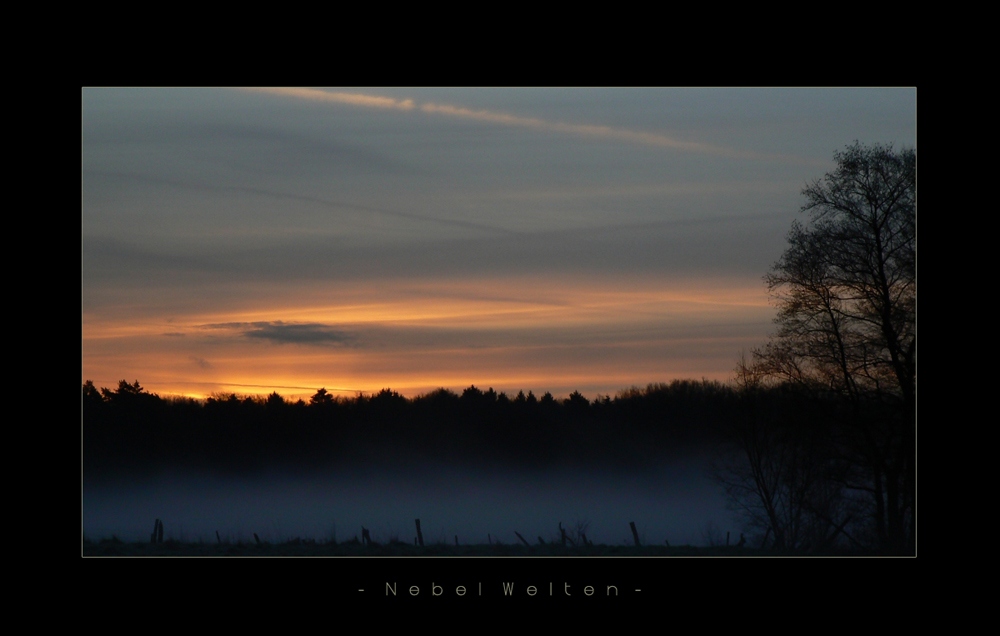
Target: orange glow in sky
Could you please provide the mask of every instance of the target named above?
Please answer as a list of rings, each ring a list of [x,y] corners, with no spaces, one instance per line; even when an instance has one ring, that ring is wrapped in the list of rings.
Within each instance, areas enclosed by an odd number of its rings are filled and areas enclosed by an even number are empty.
[[[531,280],[522,278],[443,282],[389,283],[374,296],[368,288],[328,290],[340,303],[283,305],[263,299],[263,307],[122,324],[109,320],[84,320],[83,351],[89,366],[83,371],[99,385],[114,385],[124,369],[154,392],[203,397],[215,392],[264,393],[274,390],[289,398],[306,397],[322,387],[369,393],[388,387],[410,397],[444,386],[458,392],[471,384],[515,393],[519,390],[565,394],[577,389],[589,395],[610,394],[630,386],[679,376],[727,380],[741,346],[749,346],[754,338],[732,334],[731,322],[745,320],[758,333],[772,315],[761,286],[736,287],[719,281],[690,282],[660,289],[642,289],[612,280]],[[248,337],[255,325],[281,322],[281,327],[325,325],[345,339],[314,342]],[[719,347],[717,358],[698,360],[693,348]]]
[[[787,246],[787,232],[801,214],[801,187],[833,167],[831,153],[856,139],[915,146],[915,89],[589,88],[266,88],[87,88],[82,91],[82,239],[81,380],[114,389],[122,378],[162,395],[267,394],[306,399],[321,387],[344,396],[390,388],[410,397],[442,387],[459,392],[470,386],[565,396],[576,390],[589,398],[674,379],[729,379],[741,353],[766,343],[774,316],[762,278]]]

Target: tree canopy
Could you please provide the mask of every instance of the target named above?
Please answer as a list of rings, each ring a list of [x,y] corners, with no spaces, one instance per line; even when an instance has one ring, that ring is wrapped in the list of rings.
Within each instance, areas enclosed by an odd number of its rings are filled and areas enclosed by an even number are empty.
[[[836,422],[819,431],[820,423],[800,421],[774,435],[774,423],[755,413],[748,416],[740,440],[750,467],[742,473],[731,472],[733,485],[744,483],[767,511],[772,532],[780,537],[810,514],[814,523],[844,534],[851,519],[866,516],[878,547],[892,553],[912,553],[915,531],[916,297],[916,150],[895,150],[889,145],[855,143],[833,155],[838,167],[805,187],[802,212],[809,215],[809,223],[793,222],[786,250],[764,279],[777,306],[777,330],[768,344],[738,366],[738,380],[748,392],[766,384],[789,384],[839,397],[843,406]],[[806,458],[811,467],[827,466],[822,476],[810,471],[808,486],[815,494],[811,500],[799,502],[796,517],[781,528],[775,526],[780,504],[792,493],[802,494],[806,485],[791,465]],[[764,488],[760,475],[768,465],[783,477]]]
[[[855,144],[834,155],[839,167],[802,190],[807,202],[801,209],[812,216],[809,227],[796,222],[788,236],[789,247],[765,279],[778,307],[778,333],[757,361],[767,364],[767,371],[781,379],[816,382],[841,393],[855,395],[860,391],[888,392],[911,401],[914,395],[916,348],[915,311],[916,273],[916,157],[913,148],[894,152],[891,146]]]

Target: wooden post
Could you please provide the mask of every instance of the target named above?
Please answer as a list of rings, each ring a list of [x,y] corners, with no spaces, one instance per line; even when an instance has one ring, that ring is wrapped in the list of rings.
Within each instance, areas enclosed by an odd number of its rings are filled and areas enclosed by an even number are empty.
[[[517,536],[526,546],[531,547],[529,543],[526,541],[522,535],[516,531],[514,532]]]
[[[362,526],[362,543],[367,546],[371,546],[372,543],[369,531],[368,529]]]
[[[218,530],[216,530],[216,532],[217,540],[220,545],[222,544],[221,537]]]
[[[163,524],[161,520],[157,520],[158,527],[157,530],[157,543],[163,543]]]
[[[488,532],[488,541],[489,545],[492,545],[491,535]]]
[[[424,543],[420,526],[420,518],[415,519],[416,530],[417,534],[417,540],[420,547],[424,547]]]
[[[559,527],[561,534],[561,541],[564,548],[568,540],[575,548],[576,544],[567,534],[564,528],[562,526],[560,521],[559,523]],[[584,543],[586,542],[585,535],[584,536]]]
[[[159,523],[159,519],[154,520],[154,528],[152,533],[151,534],[151,544],[155,544],[156,542],[156,538],[157,530]]]
[[[457,535],[454,536],[455,545],[458,546],[459,544]]]
[[[630,521],[630,527],[633,535],[634,541],[635,546],[639,547],[641,545],[640,542],[639,537],[634,521]]]
[[[726,546],[728,547],[730,544],[730,531],[727,531]]]
[[[253,533],[253,534],[255,541],[258,546],[262,545],[262,543],[258,536],[256,532]]]

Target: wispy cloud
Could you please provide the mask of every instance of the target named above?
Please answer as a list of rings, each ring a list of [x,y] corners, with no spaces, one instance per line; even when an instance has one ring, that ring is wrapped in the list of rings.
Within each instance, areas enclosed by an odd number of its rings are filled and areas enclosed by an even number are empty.
[[[668,148],[680,151],[742,159],[786,159],[790,158],[690,141],[679,140],[663,134],[597,125],[576,124],[523,116],[487,109],[475,110],[455,105],[426,102],[418,104],[412,99],[399,99],[359,93],[334,92],[316,89],[268,87],[240,89],[302,99],[374,108],[408,111],[416,110],[428,114],[479,121],[507,126],[533,129],[599,139],[606,139],[641,145]]]
[[[351,335],[323,323],[292,323],[281,321],[257,321],[255,322],[238,322],[220,323],[201,325],[202,329],[216,329],[236,331],[243,337],[266,340],[278,344],[296,344],[319,345],[343,344],[351,340]]]
[[[389,209],[384,207],[377,207],[342,201],[258,187],[239,186],[201,182],[191,180],[171,179],[153,175],[128,172],[113,172],[84,169],[85,176],[96,176],[138,180],[198,190],[239,192],[285,200],[300,201],[322,205],[338,210],[346,210],[385,215],[411,221],[433,223],[445,226],[503,235],[517,235],[519,232],[491,224],[459,219],[452,219]]]
[[[757,157],[756,153],[745,152],[696,142],[682,141],[660,134],[596,125],[574,124],[528,117],[523,117],[490,110],[474,110],[445,104],[426,103],[420,106],[422,112],[450,116],[512,126],[537,129],[579,136],[610,139],[645,145],[657,146],[693,152],[746,158]]]
[[[252,91],[318,101],[348,104],[352,105],[385,109],[413,110],[415,106],[413,100],[399,100],[387,97],[354,93],[334,92],[306,88],[284,87],[248,87],[241,90]]]

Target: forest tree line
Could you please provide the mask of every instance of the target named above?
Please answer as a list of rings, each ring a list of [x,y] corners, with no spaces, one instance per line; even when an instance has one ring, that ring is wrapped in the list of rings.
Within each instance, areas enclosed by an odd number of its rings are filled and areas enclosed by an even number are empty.
[[[390,389],[349,397],[336,397],[321,388],[307,401],[290,402],[275,392],[267,396],[218,394],[201,401],[189,398],[162,398],[143,389],[139,383],[122,380],[117,389],[97,388],[89,381],[83,385],[83,422],[85,471],[92,474],[163,467],[219,468],[243,471],[271,467],[321,467],[393,457],[420,457],[477,464],[485,460],[523,466],[548,466],[566,462],[599,462],[603,465],[639,465],[658,462],[662,456],[694,445],[703,446],[720,439],[737,409],[738,396],[733,387],[712,381],[677,381],[621,391],[616,397],[600,396],[592,402],[577,392],[560,401],[545,392],[540,399],[531,392],[513,395],[470,386],[460,394],[444,388],[409,399]]]

